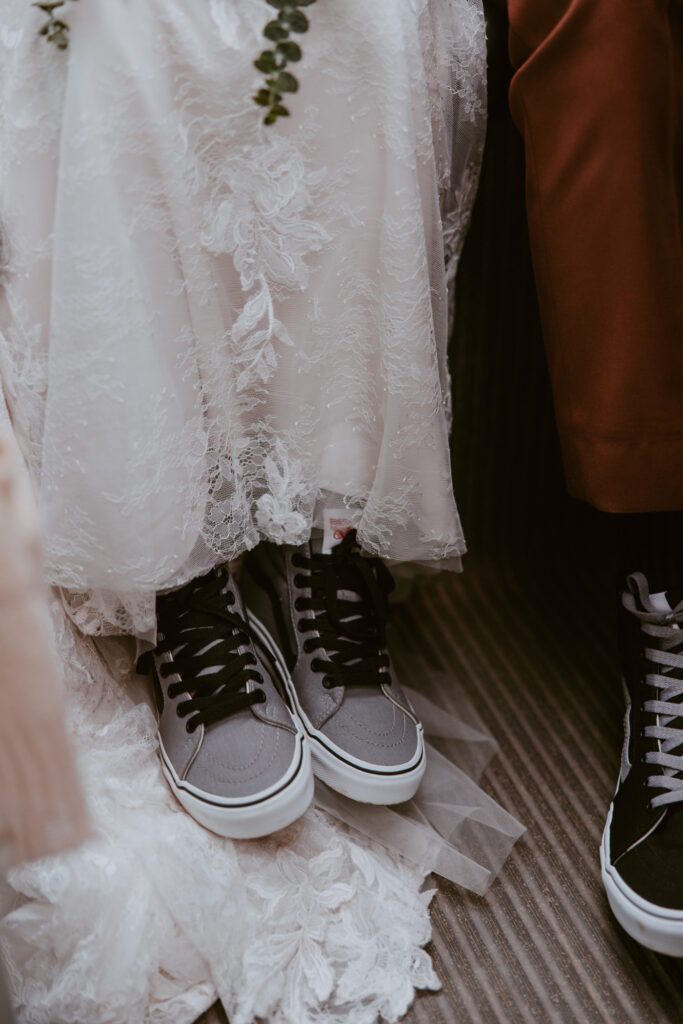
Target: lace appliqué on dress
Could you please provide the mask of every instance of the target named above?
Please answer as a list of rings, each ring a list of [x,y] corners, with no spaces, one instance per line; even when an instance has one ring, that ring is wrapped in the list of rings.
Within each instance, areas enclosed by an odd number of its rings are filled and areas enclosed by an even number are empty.
[[[21,1024],[53,1024],[85,1019],[90,1024],[190,1024],[219,996],[233,1024],[374,1024],[378,1019],[393,1024],[405,1013],[417,989],[440,987],[425,946],[431,935],[428,907],[433,893],[422,889],[426,872],[435,867],[482,892],[522,830],[467,777],[431,750],[431,781],[405,818],[392,809],[371,808],[369,829],[384,845],[363,834],[368,809],[326,791],[300,821],[265,840],[233,842],[208,833],[177,806],[163,778],[157,752],[156,725],[144,681],[131,675],[132,643],[126,639],[84,640],[55,598],[51,605],[66,685],[70,723],[96,837],[76,851],[15,868],[0,890],[0,939]],[[458,741],[459,762],[478,774],[496,747],[476,726],[435,712],[422,697],[412,695],[429,729]],[[354,805],[360,817],[352,830],[340,822]],[[443,812],[440,836],[428,822],[439,820],[429,802]],[[413,859],[398,855],[396,843]]]
[[[0,19],[0,221],[2,261],[0,299],[0,372],[17,439],[39,484],[50,582],[75,595],[73,617],[89,632],[152,634],[154,591],[186,581],[265,539],[299,539],[320,520],[321,506],[348,507],[367,551],[397,561],[456,567],[465,546],[452,492],[449,457],[448,295],[474,196],[484,138],[485,44],[481,0],[353,0],[315,7],[291,118],[265,129],[250,96],[259,79],[250,61],[261,44],[263,0],[146,1],[132,26],[128,0],[93,0],[71,6],[69,51],[46,46],[37,34],[40,14],[23,0],[4,0]]]

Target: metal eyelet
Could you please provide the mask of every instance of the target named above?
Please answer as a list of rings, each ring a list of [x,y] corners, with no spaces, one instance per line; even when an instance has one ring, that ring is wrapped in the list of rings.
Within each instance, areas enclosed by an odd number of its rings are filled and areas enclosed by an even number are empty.
[[[334,687],[334,681],[327,676],[325,676],[322,681],[323,687],[328,690]]]

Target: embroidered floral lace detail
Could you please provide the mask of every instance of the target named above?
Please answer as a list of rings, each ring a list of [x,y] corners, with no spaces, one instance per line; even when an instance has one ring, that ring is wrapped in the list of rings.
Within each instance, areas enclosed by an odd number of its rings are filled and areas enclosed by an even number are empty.
[[[430,940],[429,893],[420,893],[424,873],[314,809],[300,822],[264,841],[233,843],[209,833],[178,808],[163,779],[156,750],[156,722],[149,706],[130,686],[132,644],[112,638],[97,643],[81,638],[65,618],[58,601],[53,603],[58,646],[65,669],[70,722],[96,835],[78,851],[15,868],[0,886],[0,936],[21,1024],[48,1024],[79,1020],[94,1024],[190,1024],[219,996],[233,1024],[251,1024],[259,1018],[272,1024],[373,1024],[380,1017],[394,1023],[407,1009],[416,988],[440,987],[428,955],[420,948]]]
[[[92,0],[71,6],[69,50],[45,46],[36,31],[40,13],[23,0],[4,0],[0,17],[0,376],[17,437],[39,487],[49,579],[68,593],[75,622],[92,633],[153,632],[154,594],[234,557],[264,538],[296,542],[322,520],[322,507],[347,507],[366,550],[392,559],[455,567],[465,547],[452,492],[448,443],[450,389],[446,358],[449,293],[474,197],[484,137],[485,46],[481,0],[356,0],[318,5],[308,35],[295,116],[266,129],[250,95],[260,76],[250,63],[261,42],[264,0],[145,1],[132,26],[127,0]]]
[[[418,990],[440,987],[425,946],[432,937],[428,910],[433,891],[422,891],[426,870],[437,866],[453,880],[481,894],[523,829],[476,786],[475,781],[431,747],[421,797],[400,810],[356,804],[328,790],[316,793],[316,805],[291,827],[262,840],[232,842],[206,831],[179,808],[162,775],[151,695],[144,681],[133,674],[135,643],[129,638],[92,639],[75,629],[57,596],[52,596],[51,613],[64,680],[69,732],[74,744],[93,827],[93,838],[75,851],[16,867],[0,885],[0,940],[20,1024],[86,1021],[90,1024],[191,1024],[219,997],[232,1024],[376,1024],[397,1024]],[[409,693],[429,734],[457,740],[457,763],[477,778],[496,747],[468,715],[465,696],[458,702],[463,718],[446,715],[421,693]],[[385,846],[403,848],[421,868]]]

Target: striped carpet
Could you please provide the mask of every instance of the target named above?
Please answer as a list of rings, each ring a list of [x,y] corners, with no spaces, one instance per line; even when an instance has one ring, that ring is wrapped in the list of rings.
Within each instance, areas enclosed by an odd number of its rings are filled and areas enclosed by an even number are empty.
[[[441,993],[420,995],[405,1020],[407,1024],[521,1024],[532,1021],[622,1024],[663,1024],[683,1021],[683,969],[680,963],[648,952],[629,939],[612,921],[600,883],[598,857],[600,835],[618,769],[622,710],[615,672],[611,608],[602,606],[595,588],[577,594],[558,571],[538,572],[482,563],[462,577],[448,577],[418,588],[409,604],[396,609],[395,652],[405,674],[430,679],[430,698],[454,711],[453,690],[465,690],[502,749],[485,776],[485,789],[529,827],[485,899],[465,893],[442,881],[432,906],[434,935],[431,951],[444,986]],[[227,1020],[219,1008],[202,1017],[202,1024],[218,1024]]]
[[[412,629],[413,640],[466,685],[488,727],[501,743],[501,753],[486,777],[490,793],[530,827],[485,900],[459,893],[451,885],[441,885],[434,909],[434,955],[445,987],[442,996],[421,998],[408,1019],[417,1022],[605,1021],[610,1022],[680,1021],[683,1017],[683,973],[679,964],[643,951],[613,924],[601,889],[597,852],[605,813],[618,771],[622,711],[615,673],[610,612],[589,593],[579,600],[560,575],[542,577],[483,566],[464,579],[444,581],[422,593],[415,611],[402,610],[403,627]],[[447,690],[438,696],[447,705]]]
[[[443,577],[417,588],[410,603],[396,609],[395,656],[407,682],[429,678],[433,700],[456,711],[459,692],[465,692],[502,748],[483,779],[491,795],[529,827],[495,883],[483,900],[442,881],[432,905],[434,936],[430,949],[443,983],[442,993],[419,995],[405,1024],[576,1024],[677,1024],[683,1020],[683,963],[652,954],[628,938],[612,920],[600,882],[598,850],[604,819],[618,772],[623,709],[617,675],[614,630],[616,607],[609,522],[565,497],[524,221],[523,152],[507,113],[504,15],[492,9],[490,16],[490,124],[480,192],[458,279],[457,318],[451,353],[454,388],[453,462],[455,487],[470,548],[465,575]],[[202,1024],[226,1024],[218,1007],[202,1017]]]

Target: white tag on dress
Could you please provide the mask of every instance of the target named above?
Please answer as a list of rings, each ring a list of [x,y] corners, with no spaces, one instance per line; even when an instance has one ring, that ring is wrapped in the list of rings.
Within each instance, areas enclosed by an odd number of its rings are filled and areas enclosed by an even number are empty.
[[[333,547],[340,543],[343,539],[354,527],[350,514],[347,509],[326,509],[324,512],[324,530],[322,550],[322,554],[330,554]]]

